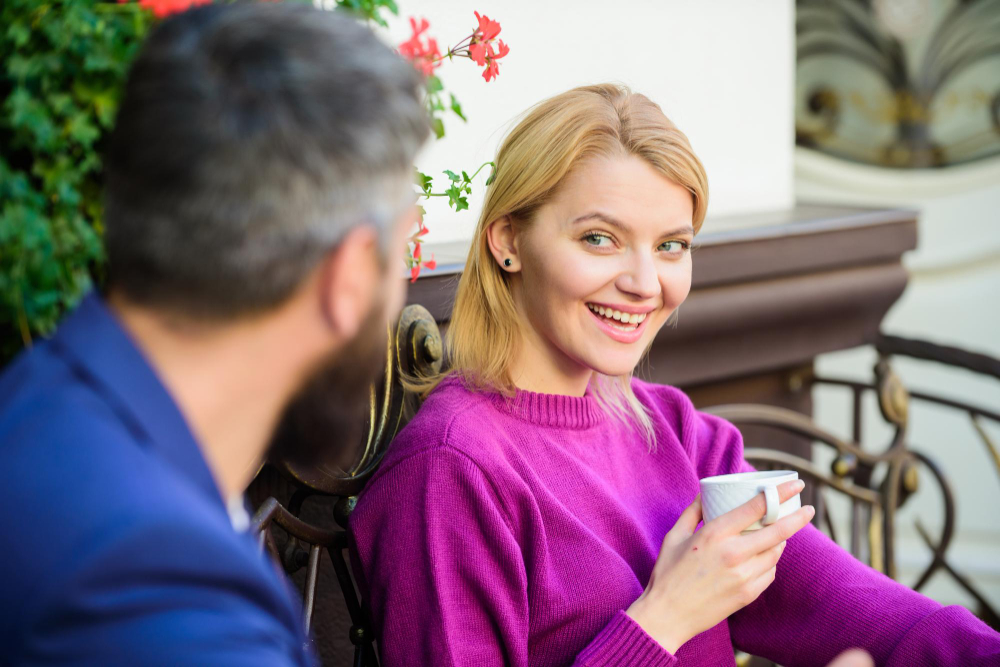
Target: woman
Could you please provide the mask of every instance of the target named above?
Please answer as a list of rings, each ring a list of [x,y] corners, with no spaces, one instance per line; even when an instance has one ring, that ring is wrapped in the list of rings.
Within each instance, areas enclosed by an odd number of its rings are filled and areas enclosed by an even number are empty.
[[[448,664],[733,665],[733,646],[787,665],[824,665],[844,648],[863,646],[879,664],[998,664],[1000,637],[961,607],[943,607],[861,564],[812,527],[810,507],[752,534],[739,532],[763,515],[762,497],[700,527],[699,478],[753,469],[743,460],[741,435],[732,424],[695,410],[682,391],[630,378],[653,338],[690,292],[692,239],[706,215],[706,174],[685,137],[649,99],[615,85],[573,89],[531,109],[501,146],[449,327],[451,372],[431,380],[425,405],[398,437],[351,515],[355,568],[373,618],[385,664]],[[782,500],[802,490],[799,482],[780,488]]]

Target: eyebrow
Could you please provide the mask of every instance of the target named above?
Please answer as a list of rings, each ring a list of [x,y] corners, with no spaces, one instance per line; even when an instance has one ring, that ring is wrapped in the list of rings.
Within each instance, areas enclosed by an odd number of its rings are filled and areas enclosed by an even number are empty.
[[[632,229],[626,224],[618,219],[601,212],[590,212],[574,219],[570,224],[573,225],[591,219],[597,219],[627,234],[632,232]],[[679,227],[661,234],[662,237],[684,234],[694,234],[693,226],[688,225]]]

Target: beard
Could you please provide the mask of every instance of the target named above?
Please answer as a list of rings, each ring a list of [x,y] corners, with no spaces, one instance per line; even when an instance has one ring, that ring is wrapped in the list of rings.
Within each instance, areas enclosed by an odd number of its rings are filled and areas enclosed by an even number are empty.
[[[296,474],[340,476],[357,460],[369,405],[370,388],[385,368],[387,320],[385,302],[381,299],[373,308],[356,335],[348,344],[325,361],[312,373],[285,409],[269,449],[268,458],[280,468],[293,469]]]

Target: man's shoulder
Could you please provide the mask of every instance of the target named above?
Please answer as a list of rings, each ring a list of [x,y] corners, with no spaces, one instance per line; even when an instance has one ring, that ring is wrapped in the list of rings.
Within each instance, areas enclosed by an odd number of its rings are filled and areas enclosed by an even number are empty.
[[[54,464],[36,460],[36,472],[25,471],[29,482],[15,484],[12,491],[0,491],[5,506],[19,508],[8,520],[0,541],[6,561],[0,571],[0,644],[20,649],[25,657],[67,641],[85,653],[106,641],[123,642],[120,655],[152,657],[134,637],[150,633],[174,636],[177,642],[191,641],[190,648],[163,646],[165,651],[204,651],[206,656],[246,633],[258,633],[246,641],[264,643],[261,656],[284,655],[283,665],[301,649],[300,618],[289,589],[249,535],[235,532],[221,503],[212,503],[205,495],[135,447],[115,447],[110,441],[117,435],[109,428],[106,442],[118,458],[95,452],[90,461],[79,451]],[[97,444],[101,432],[89,422],[88,444]],[[20,495],[25,504],[7,504],[11,495]],[[68,636],[85,627],[76,640]]]
[[[237,569],[241,560],[249,562],[246,549],[241,548],[220,501],[216,503],[153,455],[99,400],[91,400],[85,392],[58,391],[46,396],[37,396],[15,416],[0,413],[0,467],[13,473],[0,488],[0,504],[18,509],[6,517],[2,538],[7,566],[0,570],[8,603],[12,597],[37,598],[50,583],[75,572],[106,565],[119,570],[134,567],[169,565],[171,569],[210,567],[221,559]],[[30,549],[17,549],[18,544],[44,545]]]
[[[222,502],[214,500],[155,455],[112,407],[43,347],[16,361],[0,379],[0,468],[9,472],[0,488],[0,506],[9,508],[0,537],[0,645],[14,645],[36,636],[35,630],[53,614],[88,615],[142,614],[152,606],[176,604],[170,623],[185,623],[185,606],[196,616],[217,603],[208,598],[230,599],[228,613],[273,629],[275,616],[284,620],[285,634],[296,627],[287,592],[248,536],[234,532]]]
[[[87,436],[88,430],[80,430],[85,425],[101,430],[103,438],[108,438],[117,430],[120,434],[116,439],[129,439],[129,435],[111,408],[85,379],[59,354],[51,341],[45,341],[15,358],[0,374],[0,457],[10,457],[27,447],[32,454],[39,457],[50,455],[51,442],[71,435],[76,439]]]
[[[61,504],[73,499],[76,518],[87,512],[87,499],[149,487],[137,484],[136,480],[157,473],[137,441],[137,437],[102,398],[47,349],[43,347],[19,358],[0,377],[0,468],[20,473],[10,476],[0,488],[0,501],[24,508],[24,514],[42,513],[49,504]]]
[[[217,512],[206,510],[180,490],[176,496],[163,495],[154,487],[148,495],[111,507],[101,516],[91,513],[81,517],[74,541],[56,539],[54,545],[41,544],[46,556],[13,575],[34,585],[11,585],[4,593],[4,611],[0,613],[0,639],[18,658],[30,663],[57,652],[65,656],[53,662],[100,664],[220,664],[304,664],[302,623],[289,592],[249,535],[236,533]],[[50,538],[68,525],[63,523],[48,534]]]

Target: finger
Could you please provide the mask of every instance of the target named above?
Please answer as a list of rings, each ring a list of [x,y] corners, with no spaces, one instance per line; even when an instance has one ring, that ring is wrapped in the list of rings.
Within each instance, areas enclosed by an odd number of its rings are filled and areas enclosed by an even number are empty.
[[[733,534],[741,532],[754,523],[764,517],[767,508],[763,492],[758,494],[748,502],[718,517],[715,521],[719,523],[719,527],[724,533]],[[804,482],[800,480],[793,480],[777,486],[779,502],[783,503],[801,491],[804,487]]]
[[[866,651],[859,649],[851,649],[841,654],[830,663],[828,667],[874,667],[874,662],[872,658]]]
[[[744,606],[750,604],[760,596],[774,581],[776,574],[776,568],[771,568],[763,573],[755,579],[750,580],[753,581],[746,590],[747,596],[744,602]]]
[[[786,541],[811,521],[815,514],[814,506],[806,505],[790,515],[779,520],[773,524],[739,537],[741,543],[741,547],[747,555],[758,554],[767,550],[782,542]]]
[[[750,579],[754,579],[775,568],[785,547],[786,542],[782,542],[750,558],[745,564],[746,570]]]
[[[664,541],[673,543],[685,540],[693,534],[698,524],[702,519],[702,512],[701,497],[700,493],[695,499],[682,513],[674,525],[667,534]]]

